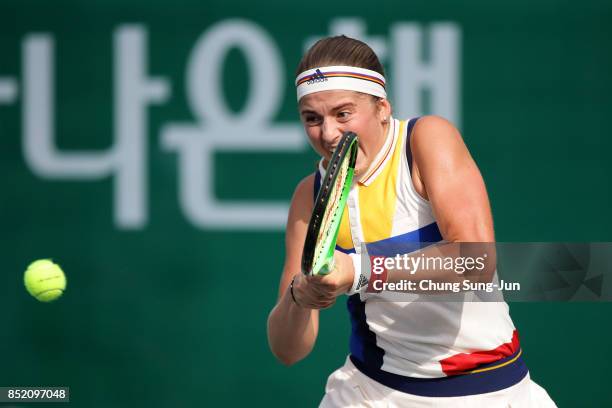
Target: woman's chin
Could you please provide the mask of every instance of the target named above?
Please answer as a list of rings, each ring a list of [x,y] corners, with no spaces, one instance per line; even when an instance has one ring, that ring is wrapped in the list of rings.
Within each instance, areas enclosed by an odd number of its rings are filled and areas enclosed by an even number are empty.
[[[358,154],[357,160],[355,166],[355,174],[357,175],[361,175],[366,172],[369,166],[369,162],[368,161],[363,159],[363,157],[361,161],[359,156]]]
[[[357,163],[355,167],[354,175],[358,178],[362,176],[367,170],[368,166],[364,165],[360,165]]]

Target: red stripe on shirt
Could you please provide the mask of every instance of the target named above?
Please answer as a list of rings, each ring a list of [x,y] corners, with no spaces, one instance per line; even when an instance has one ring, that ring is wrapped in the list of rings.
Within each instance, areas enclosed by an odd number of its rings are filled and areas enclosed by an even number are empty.
[[[492,363],[515,353],[519,349],[520,344],[517,330],[513,330],[512,341],[503,344],[496,348],[491,350],[477,351],[470,353],[461,353],[444,359],[440,361],[442,367],[442,371],[448,376],[462,374],[474,369],[481,365]]]

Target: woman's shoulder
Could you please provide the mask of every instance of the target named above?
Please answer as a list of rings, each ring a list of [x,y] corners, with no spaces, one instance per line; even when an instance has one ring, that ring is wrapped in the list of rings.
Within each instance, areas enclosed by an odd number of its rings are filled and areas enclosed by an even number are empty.
[[[298,225],[307,225],[314,205],[314,174],[310,174],[302,179],[296,186],[290,205],[287,223],[287,236],[292,237],[299,229],[294,228]]]
[[[314,200],[315,176],[314,172],[306,176],[299,181],[295,188],[292,199],[291,204],[292,207],[298,206],[301,207],[312,208],[312,204]]]
[[[296,186],[294,196],[298,194],[302,195],[307,193],[308,191],[312,196],[315,182],[315,173],[311,173],[300,180]]]
[[[425,150],[435,152],[458,143],[463,144],[461,135],[456,127],[449,121],[442,117],[434,115],[427,115],[418,118],[414,126],[410,142],[413,151]]]
[[[414,132],[415,136],[418,134],[424,134],[429,135],[432,137],[447,137],[460,136],[460,135],[456,127],[449,121],[441,116],[433,115],[426,115],[418,118],[414,126]]]

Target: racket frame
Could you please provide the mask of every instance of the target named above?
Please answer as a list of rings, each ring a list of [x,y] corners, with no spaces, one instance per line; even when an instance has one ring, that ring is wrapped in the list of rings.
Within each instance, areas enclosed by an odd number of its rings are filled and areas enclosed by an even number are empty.
[[[331,158],[317,194],[306,236],[302,257],[302,272],[306,275],[321,275],[330,273],[334,267],[334,253],[339,229],[346,203],[352,184],[357,154],[358,138],[354,132],[345,132],[342,137]],[[317,247],[317,241],[332,191],[341,170],[343,160],[349,160],[346,179],[344,183],[339,201],[340,212],[329,227],[335,229],[329,234],[325,234],[323,240],[323,248],[324,256],[317,258],[314,252]]]

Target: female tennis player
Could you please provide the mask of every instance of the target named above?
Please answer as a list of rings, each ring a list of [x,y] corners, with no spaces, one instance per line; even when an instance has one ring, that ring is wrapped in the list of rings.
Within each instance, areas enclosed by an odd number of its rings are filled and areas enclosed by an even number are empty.
[[[321,407],[555,407],[547,392],[533,382],[523,361],[517,333],[504,302],[461,302],[385,301],[381,293],[370,293],[361,284],[361,245],[380,253],[414,250],[414,243],[457,242],[494,242],[493,222],[484,182],[457,129],[447,121],[434,115],[405,121],[394,119],[385,88],[384,70],[374,52],[365,43],[343,36],[320,39],[303,57],[297,70],[296,85],[300,117],[311,145],[322,158],[317,172],[303,179],[298,185],[293,196],[286,229],[286,258],[280,282],[279,298],[268,319],[268,339],[273,353],[284,364],[290,365],[306,357],[312,349],[317,338],[319,310],[332,306],[338,298],[348,294],[348,308],[352,326],[349,355],[345,364],[329,377]],[[360,138],[355,175],[339,231],[335,255],[335,269],[326,276],[306,276],[301,273],[302,251],[315,196],[326,165],[341,137],[345,131],[353,131]]]

